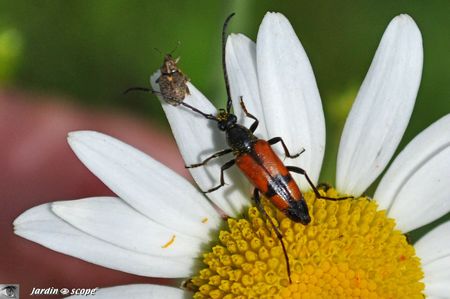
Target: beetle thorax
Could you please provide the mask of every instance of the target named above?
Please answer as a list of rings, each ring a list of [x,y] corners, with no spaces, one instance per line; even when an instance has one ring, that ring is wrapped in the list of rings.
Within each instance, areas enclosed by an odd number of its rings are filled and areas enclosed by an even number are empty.
[[[246,153],[250,152],[252,149],[252,145],[257,139],[249,129],[243,126],[238,124],[234,124],[233,126],[228,128],[226,131],[227,142],[231,149],[237,154]]]

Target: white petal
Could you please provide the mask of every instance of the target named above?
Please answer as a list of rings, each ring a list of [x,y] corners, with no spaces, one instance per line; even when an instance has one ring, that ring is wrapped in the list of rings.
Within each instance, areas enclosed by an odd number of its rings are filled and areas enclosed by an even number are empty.
[[[425,286],[425,290],[426,298],[448,299],[450,295],[450,286],[448,282],[448,280],[444,281],[436,282],[431,282],[429,283]],[[428,296],[431,295],[433,296]]]
[[[445,279],[449,281],[450,281],[450,255],[447,255],[447,256],[439,258],[435,260],[424,265],[423,264],[423,269],[425,272],[425,279],[429,282],[437,282],[437,280],[441,280]],[[435,245],[440,247],[440,246],[435,244]]]
[[[147,284],[135,284],[133,285],[127,285],[104,288],[98,289],[93,296],[93,298],[98,299],[120,299],[124,298],[131,299],[157,299],[161,298],[168,299],[180,299],[187,298],[192,294],[187,292],[180,289],[168,286],[155,285]],[[77,298],[82,299],[91,296],[81,295],[75,295],[65,298],[69,299],[73,299]]]
[[[421,258],[422,265],[427,265],[431,263],[442,259],[450,256],[450,222],[448,221],[438,226],[424,236],[414,244],[416,250],[416,254]]]
[[[108,197],[98,197],[78,200],[64,201],[56,202],[52,204],[52,211],[58,216],[76,228],[92,236],[128,250],[134,251],[143,254],[150,254],[154,256],[177,257],[186,257],[194,258],[199,256],[202,243],[200,239],[190,237],[176,231],[167,228],[154,222],[132,208],[121,200],[116,198]],[[174,241],[169,244],[172,239]]]
[[[409,121],[419,86],[422,71],[423,53],[421,33],[412,19],[407,15],[400,15],[392,20],[383,36],[372,63],[351,110],[346,122],[341,140],[338,154],[336,182],[339,191],[357,196],[361,194],[378,176],[384,169],[394,153],[401,139]]]
[[[225,136],[223,132],[220,132],[215,121],[211,121],[196,113],[184,107],[180,106],[174,107],[162,101],[162,106],[165,112],[178,146],[186,164],[188,165],[198,163],[213,154],[224,149],[229,148],[225,141]],[[224,172],[224,177],[226,185],[218,190],[207,194],[209,198],[230,216],[235,216],[242,211],[243,207],[249,205],[249,185],[234,166]],[[189,168],[191,174],[201,189],[205,191],[218,185],[220,181],[220,167],[226,162],[234,158],[231,153],[220,158],[214,159],[209,162],[206,167]],[[206,113],[216,114],[217,112],[214,106],[190,83],[187,83],[191,94],[185,98],[184,102],[189,104]],[[158,85],[154,82],[159,77],[158,72],[151,76],[152,87],[157,91]]]
[[[259,29],[257,40],[257,64],[259,83],[262,101],[264,117],[269,137],[282,137],[291,153],[298,153],[303,147],[306,151],[297,160],[285,161],[290,164],[304,168],[315,184],[319,178],[325,147],[325,123],[321,101],[313,71],[307,56],[290,23],[281,13],[267,13]],[[309,188],[307,182],[302,177],[301,188]]]
[[[209,205],[201,194],[186,180],[171,170],[140,151],[112,137],[93,131],[70,132],[68,139],[70,145],[79,159],[115,193],[138,211],[158,223],[190,236],[205,238],[210,230],[216,228],[220,222],[220,218],[214,209]],[[209,220],[205,223],[201,222],[205,218]]]
[[[449,298],[450,290],[450,283],[449,285],[450,277],[450,258],[448,258],[437,261],[434,263],[436,267],[431,267],[431,265],[424,266],[423,269],[425,276],[423,281],[425,284],[425,294],[428,295],[439,296],[445,298]]]
[[[450,293],[450,223],[448,221],[435,228],[424,236],[414,244],[416,250],[416,254],[420,257],[422,266],[424,273],[425,293],[428,298],[432,296],[438,297],[447,298]]]
[[[195,263],[195,259],[158,257],[147,254],[143,254],[116,246],[110,243],[98,239],[76,229],[51,212],[50,204],[44,204],[28,210],[18,217],[14,222],[14,229],[16,234],[22,237],[42,245],[53,250],[79,258],[83,260],[109,268],[138,275],[154,277],[168,277],[175,278],[188,276],[192,274],[192,268]]]
[[[450,222],[445,223],[440,225],[427,234],[414,244],[416,250],[416,254],[420,257],[422,264],[422,268],[424,272],[425,276],[423,280],[425,284],[425,293],[427,296],[434,296],[448,298],[448,294],[450,294],[450,237]]]
[[[240,97],[242,96],[248,112],[257,117],[259,121],[259,125],[256,134],[262,138],[267,139],[267,133],[263,116],[262,107],[259,92],[258,80],[256,66],[256,44],[243,34],[231,34],[228,38],[226,46],[226,64],[230,85],[231,95],[233,102],[233,108],[241,124],[250,127],[254,120],[246,117],[240,106]]]
[[[444,192],[450,184],[449,170],[450,166],[450,134],[450,115],[447,115],[430,126],[411,141],[393,162],[380,183],[374,197],[379,203],[381,208],[388,210],[388,216],[396,219],[398,228],[405,232],[409,231],[426,224],[436,219],[450,211],[450,202],[448,194]]]

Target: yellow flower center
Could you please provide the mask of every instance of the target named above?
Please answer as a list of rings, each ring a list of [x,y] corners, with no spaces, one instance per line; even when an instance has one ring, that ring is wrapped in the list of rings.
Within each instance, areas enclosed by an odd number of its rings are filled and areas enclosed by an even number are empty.
[[[292,283],[289,283],[285,259],[280,242],[269,223],[265,223],[255,207],[249,207],[247,219],[228,219],[228,228],[219,232],[219,244],[203,255],[206,266],[190,281],[195,290],[194,299],[208,298],[345,298],[423,298],[424,284],[420,281],[423,277],[419,259],[415,254],[414,247],[408,243],[406,238],[395,226],[394,220],[387,218],[385,211],[378,211],[376,202],[365,197],[336,201],[316,199],[313,192],[307,192],[304,196],[309,208],[312,220],[310,224],[304,225],[292,222],[267,201],[263,202],[265,209],[282,233],[288,254]],[[331,188],[322,194],[331,197],[337,197],[336,191]]]

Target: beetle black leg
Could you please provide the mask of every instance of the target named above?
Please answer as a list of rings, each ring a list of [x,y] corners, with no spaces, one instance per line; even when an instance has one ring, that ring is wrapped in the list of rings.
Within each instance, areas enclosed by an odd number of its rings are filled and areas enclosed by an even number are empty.
[[[258,209],[258,210],[264,219],[264,220],[268,220],[273,228],[278,238],[282,239],[282,235],[281,233],[275,225],[270,217],[268,216],[266,211],[265,211],[260,199],[259,190],[255,188],[253,194],[256,206]]]
[[[122,93],[125,94],[126,94],[130,92],[131,91],[139,91],[150,92],[154,94],[160,94],[160,92],[152,90],[153,89],[142,87],[132,87],[127,89]]]
[[[195,112],[200,114],[206,118],[208,119],[215,120],[217,121],[217,117],[212,114],[209,114],[205,113],[194,107],[184,102],[181,102],[177,104],[179,104],[188,108]],[[126,94],[130,92],[131,91],[138,91],[151,92],[152,94],[161,95],[161,93],[160,91],[156,91],[152,89],[143,87],[131,87],[124,91],[123,94]],[[168,100],[174,100],[174,98],[168,98]],[[156,82],[158,82],[159,78],[158,78]]]
[[[229,153],[232,152],[232,149],[227,149],[220,151],[216,153],[215,153],[207,158],[201,162],[196,164],[186,165],[185,168],[193,168],[201,166],[203,166],[210,160],[221,156]]]
[[[291,155],[286,145],[281,137],[275,137],[268,140],[268,143],[271,145],[277,144],[275,143],[281,142],[283,148],[285,153],[285,156],[289,158],[295,158],[301,155],[305,151],[304,147],[299,153],[292,155]]]
[[[291,278],[290,266],[286,248],[283,241],[283,237],[281,233],[277,227],[275,225],[272,220],[268,215],[263,206],[261,202],[259,194],[259,190],[255,188],[253,193],[253,197],[255,202],[255,204],[263,219],[267,221],[268,220],[275,232],[282,246],[283,252],[285,257],[287,269],[288,274],[289,282],[292,283]]]
[[[221,168],[220,183],[219,185],[210,189],[206,191],[203,191],[201,192],[205,194],[208,193],[215,191],[225,185],[224,178],[224,171],[226,170],[235,164],[235,160],[233,159],[224,164]]]
[[[286,168],[290,171],[301,174],[301,175],[305,176],[305,177],[309,184],[312,188],[316,196],[316,198],[319,198],[334,201],[344,200],[349,198],[353,198],[353,196],[350,196],[335,198],[330,197],[322,196],[309,177],[304,169],[298,167],[292,166],[286,166]]]
[[[244,103],[243,98],[244,97],[240,96],[240,103],[241,107],[243,110],[246,116],[254,120],[253,124],[252,124],[249,129],[253,134],[257,128],[259,124],[259,122],[257,118],[253,115],[248,112]]]

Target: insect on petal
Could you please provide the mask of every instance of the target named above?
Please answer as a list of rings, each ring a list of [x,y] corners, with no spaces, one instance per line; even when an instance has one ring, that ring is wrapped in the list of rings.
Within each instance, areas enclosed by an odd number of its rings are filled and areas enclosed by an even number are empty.
[[[228,147],[226,143],[224,134],[218,130],[216,122],[209,120],[198,114],[182,106],[174,107],[163,102],[161,103],[170,125],[180,151],[187,166],[188,165],[199,163],[209,156]],[[243,207],[249,205],[248,187],[249,185],[243,178],[237,169],[234,167],[224,172],[224,180],[228,184],[206,195],[226,213],[231,216],[235,216],[242,211]],[[230,154],[219,158],[211,160],[205,167],[189,168],[191,174],[201,190],[207,190],[218,185],[220,177],[220,167],[227,161],[232,160],[234,155]],[[205,113],[216,114],[217,110],[203,94],[190,83],[188,83],[191,94],[185,98],[185,102],[197,108]],[[158,72],[152,76],[152,87],[157,89],[157,85],[154,80],[158,77]]]

